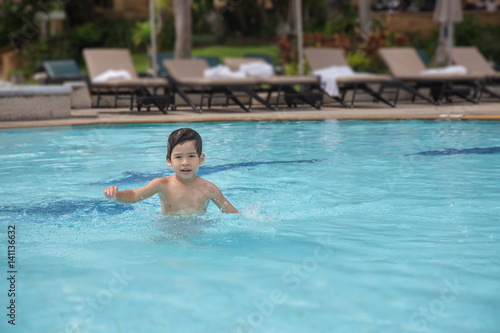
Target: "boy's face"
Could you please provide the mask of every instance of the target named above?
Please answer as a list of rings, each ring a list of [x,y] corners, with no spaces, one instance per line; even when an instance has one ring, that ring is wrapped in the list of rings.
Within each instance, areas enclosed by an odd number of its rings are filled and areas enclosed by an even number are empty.
[[[170,161],[167,157],[167,165],[172,168],[177,177],[182,181],[191,181],[195,179],[200,165],[204,164],[204,152],[199,157],[195,147],[195,141],[187,141],[177,145],[173,148]]]

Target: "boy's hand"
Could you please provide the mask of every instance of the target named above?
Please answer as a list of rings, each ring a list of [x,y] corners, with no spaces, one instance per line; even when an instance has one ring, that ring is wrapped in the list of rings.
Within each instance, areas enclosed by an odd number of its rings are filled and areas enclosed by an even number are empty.
[[[118,192],[118,187],[116,186],[110,186],[104,189],[104,195],[105,195],[107,199],[116,199],[116,196]]]

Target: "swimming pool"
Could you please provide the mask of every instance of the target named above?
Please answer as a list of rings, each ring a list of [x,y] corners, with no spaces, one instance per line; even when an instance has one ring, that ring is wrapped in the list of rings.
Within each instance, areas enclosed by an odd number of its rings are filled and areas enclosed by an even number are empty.
[[[500,326],[498,311],[500,304],[500,168],[500,122],[398,122],[324,121],[320,122],[253,122],[101,126],[0,130],[1,161],[0,238],[4,248],[0,263],[5,276],[0,284],[1,304],[5,314],[12,298],[15,302],[15,331],[26,332],[497,332]],[[212,203],[204,217],[162,217],[157,197],[127,207],[104,199],[102,189],[112,183],[122,189],[140,187],[156,176],[172,174],[165,164],[166,138],[173,129],[189,126],[203,136],[206,160],[198,175],[216,184],[242,215],[220,215]],[[8,268],[7,247],[9,226],[16,227],[14,268]],[[4,313],[0,328],[2,332],[14,331]],[[13,274],[16,296],[7,296]]]

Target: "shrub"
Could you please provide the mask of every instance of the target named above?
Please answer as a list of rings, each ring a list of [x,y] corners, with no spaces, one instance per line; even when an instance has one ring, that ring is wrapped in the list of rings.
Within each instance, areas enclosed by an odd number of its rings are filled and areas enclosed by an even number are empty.
[[[26,33],[29,26],[29,34],[32,39],[38,32],[37,29],[33,22],[33,18],[37,4],[37,0],[0,0],[0,47],[10,44],[16,44],[12,47],[17,48],[22,41],[26,39]]]
[[[455,39],[456,45],[469,46],[476,46],[486,58],[490,59],[500,64],[500,45],[498,42],[498,38],[500,35],[500,25],[495,25],[488,22],[479,22],[475,16],[469,15],[470,16],[465,16],[463,21],[455,26]]]
[[[378,49],[382,46],[391,45],[401,46],[408,45],[410,38],[408,35],[400,32],[389,36],[383,29],[376,29],[367,35],[362,33],[356,28],[351,36],[344,33],[340,33],[329,35],[317,32],[304,34],[304,47],[331,47],[344,49],[349,65],[356,71],[362,71],[378,73],[386,71],[383,62],[377,54]],[[279,40],[278,45],[281,56],[280,62],[288,72],[293,72],[298,67],[297,62],[297,51],[294,43],[291,42],[289,36],[284,36]]]

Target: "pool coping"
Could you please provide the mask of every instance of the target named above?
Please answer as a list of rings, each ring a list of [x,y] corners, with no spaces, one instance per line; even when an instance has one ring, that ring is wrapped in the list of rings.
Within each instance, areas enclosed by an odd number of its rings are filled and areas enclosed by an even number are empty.
[[[72,110],[71,117],[67,118],[46,120],[6,121],[0,122],[0,129],[17,128],[64,126],[73,126],[119,124],[163,123],[186,122],[221,122],[244,121],[308,121],[331,120],[477,120],[500,121],[500,104],[492,99],[475,105],[467,102],[463,103],[449,103],[439,106],[435,106],[427,104],[406,102],[400,103],[394,108],[387,107],[376,103],[366,102],[357,103],[355,108],[345,108],[337,106],[324,106],[321,110],[317,110],[305,107],[291,108],[283,108],[276,111],[272,111],[261,108],[254,108],[249,113],[233,108],[219,108],[207,110],[200,114],[194,112],[190,109],[182,107],[175,111],[170,111],[166,115],[156,110],[139,112],[127,110],[129,108]]]

